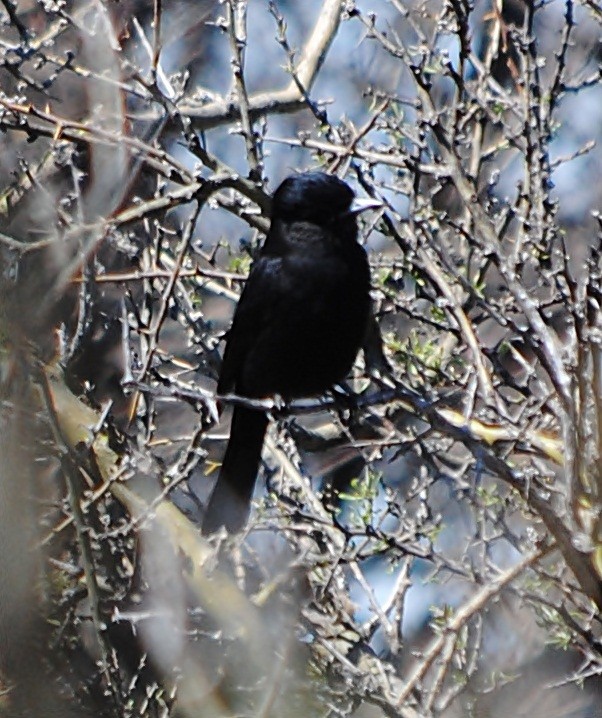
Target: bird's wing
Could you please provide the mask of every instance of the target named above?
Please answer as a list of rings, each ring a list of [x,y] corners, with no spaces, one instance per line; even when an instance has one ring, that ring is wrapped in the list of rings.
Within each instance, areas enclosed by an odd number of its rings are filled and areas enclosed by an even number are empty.
[[[276,257],[259,257],[254,263],[239,300],[229,332],[217,389],[218,394],[224,394],[236,391],[243,364],[247,356],[260,335],[269,325],[279,303],[286,293],[282,278],[281,266],[282,260]]]

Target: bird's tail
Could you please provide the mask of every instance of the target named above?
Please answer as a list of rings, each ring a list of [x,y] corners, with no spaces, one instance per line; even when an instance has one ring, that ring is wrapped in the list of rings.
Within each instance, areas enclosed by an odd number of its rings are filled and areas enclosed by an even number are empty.
[[[205,512],[202,527],[203,535],[215,533],[223,525],[229,533],[235,533],[242,529],[248,520],[253,492],[259,466],[264,438],[269,419],[265,413],[244,407],[239,406],[234,408],[230,437],[218,479],[211,496]]]

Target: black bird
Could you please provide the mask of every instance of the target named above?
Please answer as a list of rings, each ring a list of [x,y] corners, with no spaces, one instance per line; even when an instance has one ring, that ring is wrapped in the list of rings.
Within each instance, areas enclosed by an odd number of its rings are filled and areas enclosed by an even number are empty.
[[[287,400],[321,394],[348,375],[364,338],[370,313],[370,277],[368,260],[364,249],[358,244],[356,214],[380,204],[370,200],[354,200],[354,193],[346,183],[336,177],[316,171],[287,177],[274,193],[271,226],[262,249],[254,262],[239,301],[228,336],[217,394],[232,394],[257,399],[278,395]],[[268,419],[267,413],[237,405],[233,412],[230,438],[217,482],[206,510],[202,528],[205,535],[216,532],[222,525],[231,533],[240,530],[247,522]]]

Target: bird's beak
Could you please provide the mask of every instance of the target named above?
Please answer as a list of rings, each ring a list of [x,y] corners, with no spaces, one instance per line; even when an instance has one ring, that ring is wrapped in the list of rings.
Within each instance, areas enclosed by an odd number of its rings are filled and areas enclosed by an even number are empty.
[[[384,205],[382,201],[372,198],[355,198],[352,203],[348,211],[348,214],[356,215],[368,210],[374,210],[382,208]]]

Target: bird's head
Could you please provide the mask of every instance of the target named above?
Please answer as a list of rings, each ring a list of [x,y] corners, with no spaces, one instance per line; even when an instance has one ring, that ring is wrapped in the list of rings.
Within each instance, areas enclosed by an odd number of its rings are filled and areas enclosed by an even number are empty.
[[[328,226],[334,221],[355,215],[363,211],[381,206],[377,201],[356,199],[353,190],[343,181],[337,177],[320,172],[307,172],[288,177],[279,186],[273,195],[272,220],[308,222],[322,226]]]

